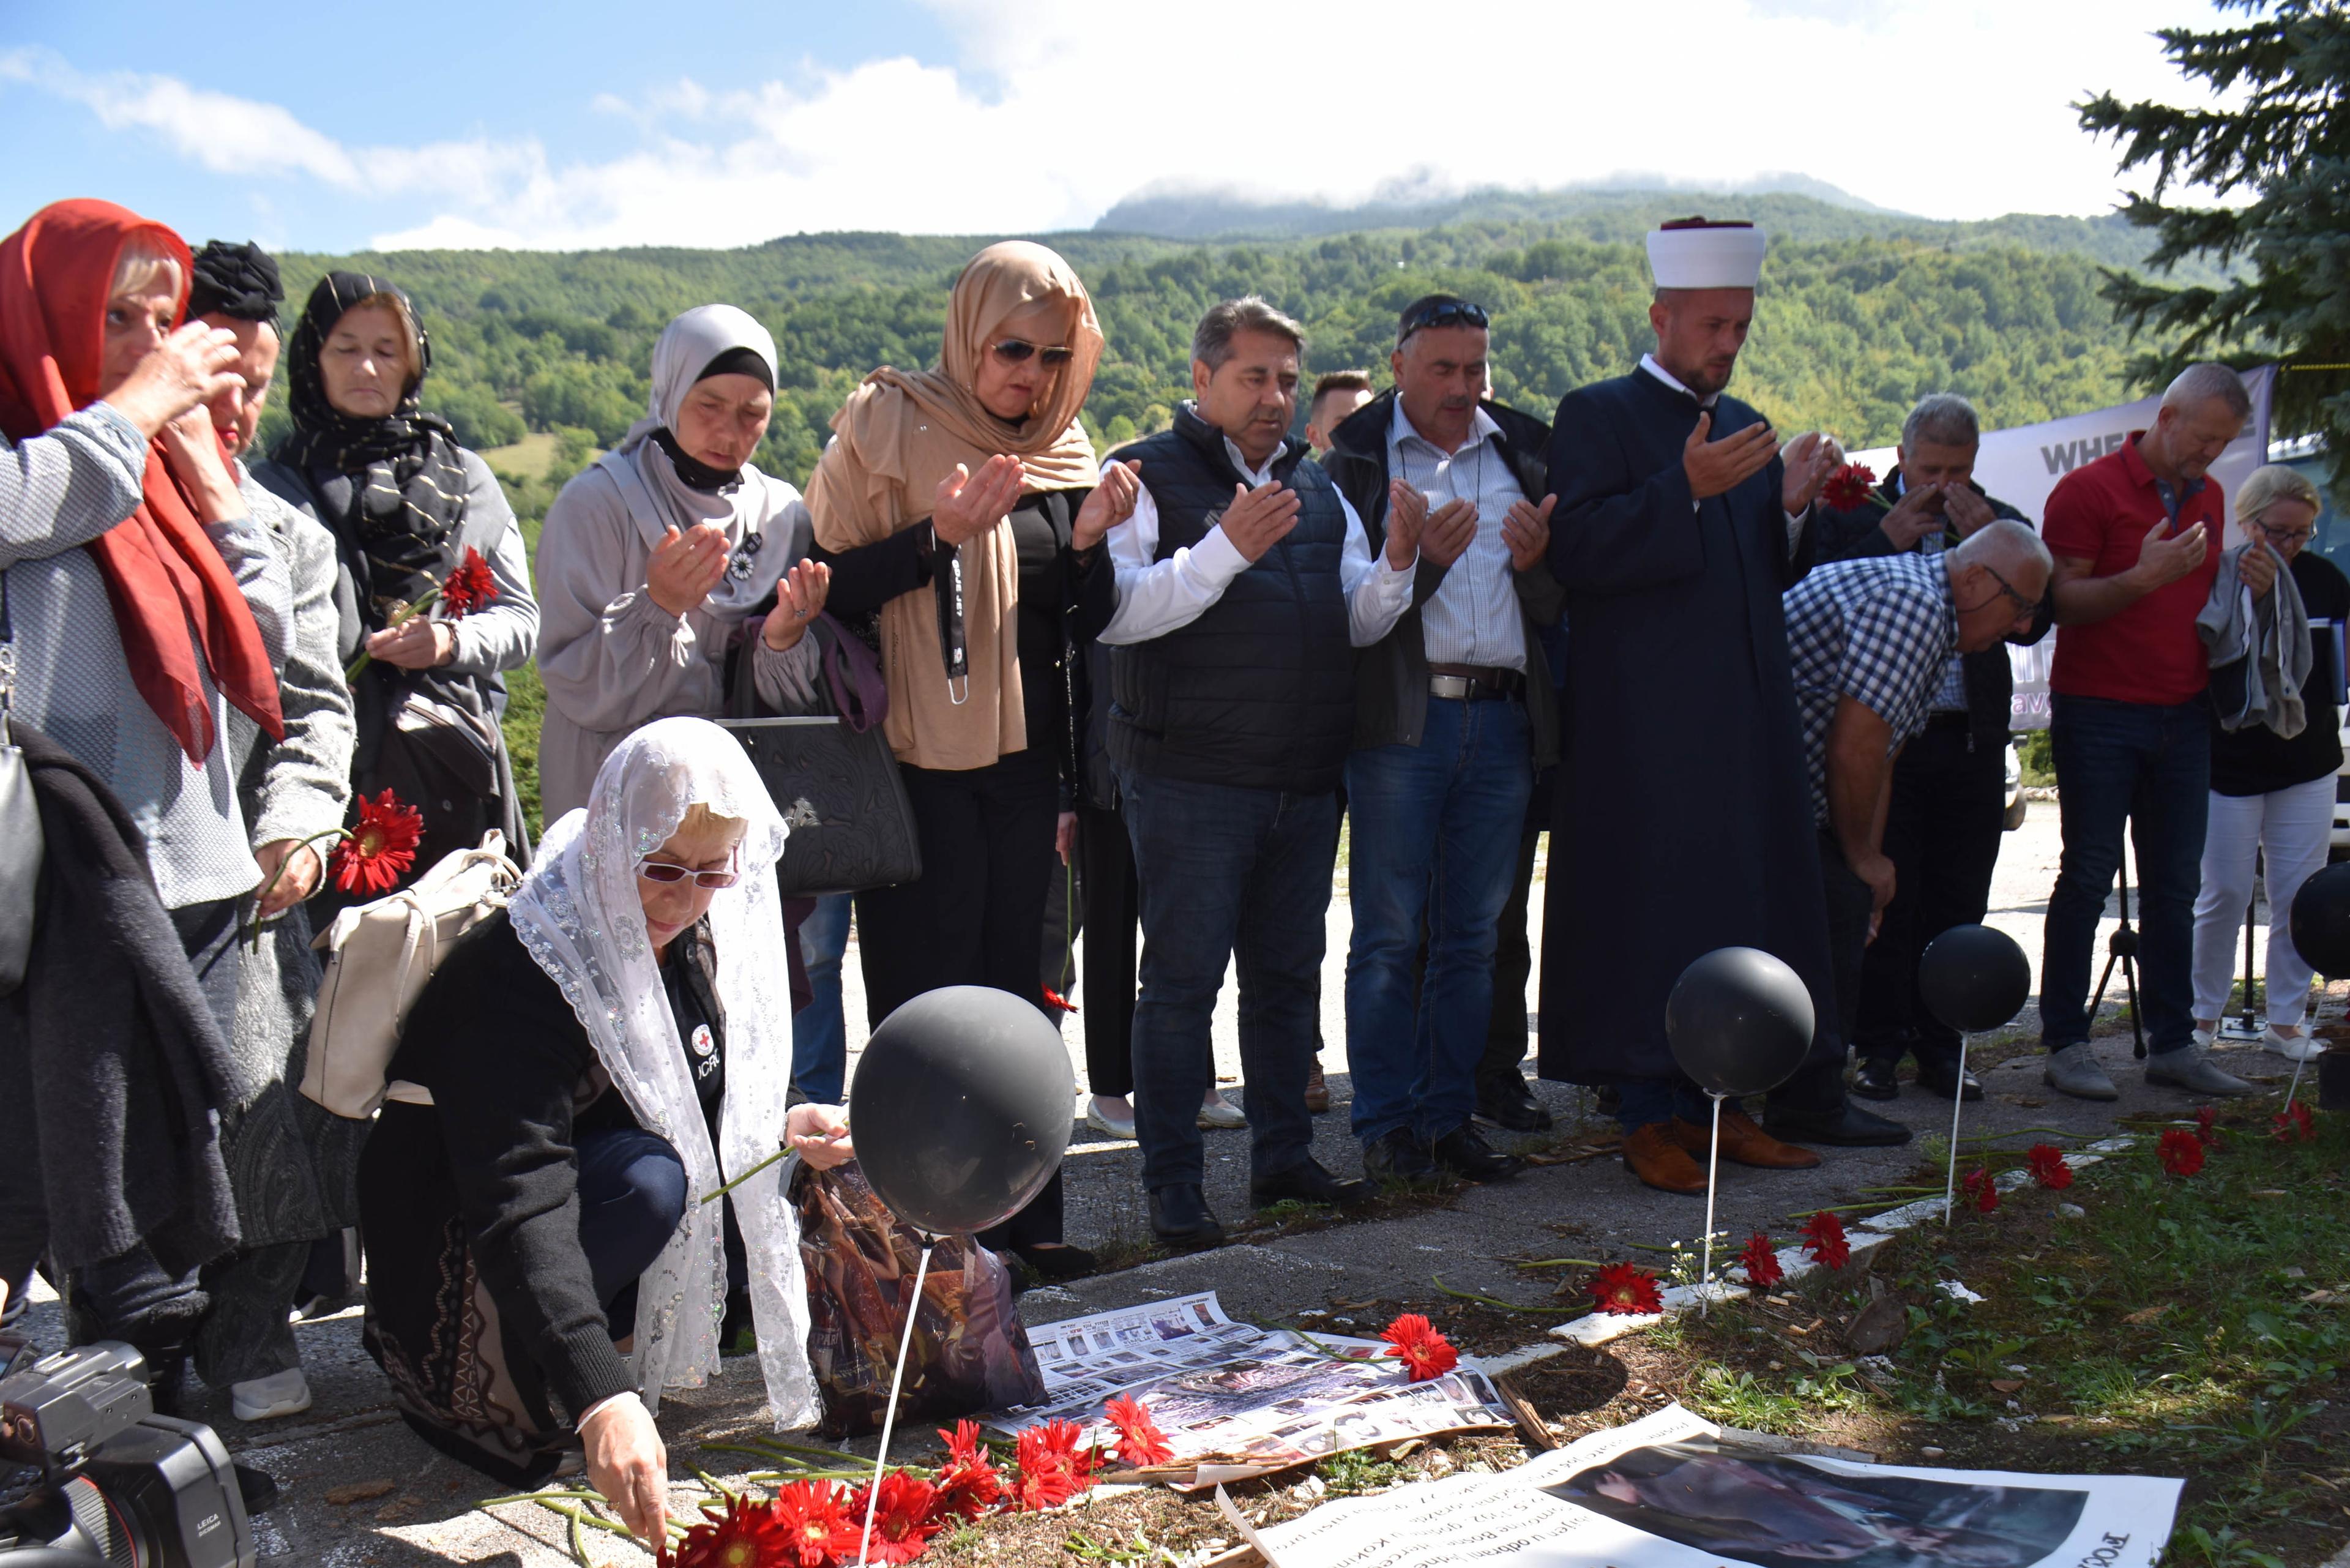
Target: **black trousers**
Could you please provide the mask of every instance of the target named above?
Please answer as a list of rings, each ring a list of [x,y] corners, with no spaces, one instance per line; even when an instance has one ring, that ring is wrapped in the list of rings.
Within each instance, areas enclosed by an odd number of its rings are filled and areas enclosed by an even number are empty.
[[[1078,844],[1085,919],[1082,1013],[1088,1083],[1094,1095],[1124,1097],[1133,1093],[1132,1024],[1137,990],[1137,963],[1139,931],[1139,890],[1128,829],[1119,810],[1079,805]]]
[[[1873,907],[1873,890],[1847,865],[1834,832],[1822,828],[1815,835],[1826,906],[1832,1001],[1830,1014],[1817,1019],[1812,1049],[1797,1073],[1770,1094],[1770,1106],[1789,1111],[1835,1114],[1845,1102],[1844,1070],[1858,1002],[1863,959],[1869,944],[1868,928]]]
[[[1906,1051],[1915,1054],[1921,1066],[1954,1073],[1960,1051],[1959,1034],[1934,1019],[1917,992],[1918,958],[1933,939],[1951,927],[1982,920],[2002,840],[2004,784],[2003,747],[1971,739],[1965,724],[1938,719],[1907,745],[1895,769],[1883,850],[1896,866],[1896,892],[1863,965],[1855,1042],[1863,1058],[1896,1064]]]
[[[1548,816],[1547,802],[1542,815],[1529,815],[1518,848],[1512,887],[1499,919],[1493,969],[1492,997],[1485,1050],[1478,1067],[1477,1081],[1481,1095],[1496,1088],[1515,1098],[1523,1093],[1523,1064],[1528,1050],[1528,1028],[1523,1002],[1526,985],[1533,972],[1533,958],[1528,935],[1531,886],[1539,839]]]
[[[1050,881],[1058,862],[1053,847],[1058,805],[1056,766],[1049,754],[1033,748],[972,771],[900,769],[918,828],[923,875],[912,883],[858,894],[858,945],[870,1025],[877,1026],[901,1003],[932,989],[959,984],[985,985],[1018,995],[1043,1011],[1037,946]],[[1047,1189],[1020,1214],[980,1238],[997,1250],[1061,1240],[1061,1179],[1057,1172]]]

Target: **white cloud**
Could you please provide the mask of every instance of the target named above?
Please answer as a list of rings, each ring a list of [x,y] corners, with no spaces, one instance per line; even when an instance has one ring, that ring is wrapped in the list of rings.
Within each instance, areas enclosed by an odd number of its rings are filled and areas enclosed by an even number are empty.
[[[1354,202],[1408,176],[1421,186],[1551,188],[1632,170],[1731,184],[1770,171],[1800,171],[1886,206],[1942,218],[2108,209],[2119,187],[2112,148],[2082,134],[2070,104],[2102,87],[2132,98],[2185,92],[2149,32],[2177,6],[2134,0],[1679,0],[1669,11],[1589,0],[1473,0],[1432,10],[1419,0],[1369,0],[1344,9],[1288,0],[1197,0],[1177,26],[1159,8],[1078,0],[929,0],[957,45],[954,68],[889,57],[804,71],[798,80],[722,92],[695,82],[602,83],[591,104],[637,125],[639,145],[609,161],[573,160],[532,140],[450,141],[413,147],[348,145],[270,105],[147,74],[86,75],[31,50],[0,54],[0,75],[86,105],[109,129],[157,135],[191,162],[281,184],[308,181],[380,199],[386,224],[377,244],[744,244],[784,233],[861,228],[973,234],[1085,226],[1122,196],[1152,185],[1223,186]]]

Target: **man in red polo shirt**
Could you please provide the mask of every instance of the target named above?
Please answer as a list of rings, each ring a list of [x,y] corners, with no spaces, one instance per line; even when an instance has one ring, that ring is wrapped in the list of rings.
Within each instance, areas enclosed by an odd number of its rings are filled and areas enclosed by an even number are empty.
[[[2189,367],[2167,389],[2154,427],[2063,480],[2048,500],[2042,535],[2056,562],[2052,580],[2058,632],[2052,672],[2052,748],[2060,788],[2062,865],[2045,915],[2041,1012],[2048,1085],[2075,1097],[2113,1100],[2118,1092],[2092,1051],[2086,1004],[2097,927],[2122,859],[2125,823],[2133,823],[2138,868],[2139,991],[2150,1049],[2147,1081],[2208,1096],[2251,1094],[2254,1087],[2211,1064],[2194,1034],[2190,991],[2192,915],[2205,834],[2210,774],[2207,655],[2194,625],[2215,580],[2226,514],[2220,488],[2206,472],[2251,418],[2251,402],[2235,370],[2210,362]],[[2244,580],[2257,595],[2272,586],[2276,564],[2263,550],[2245,555]]]

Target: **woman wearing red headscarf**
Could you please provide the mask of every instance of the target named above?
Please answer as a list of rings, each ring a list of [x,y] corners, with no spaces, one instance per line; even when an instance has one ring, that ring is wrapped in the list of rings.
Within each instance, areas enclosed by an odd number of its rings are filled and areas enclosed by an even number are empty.
[[[234,936],[241,903],[261,882],[222,739],[232,705],[275,737],[282,733],[276,679],[291,618],[288,572],[232,475],[203,405],[237,384],[231,335],[199,325],[179,327],[192,275],[190,251],[173,232],[105,202],[68,201],[47,207],[0,244],[0,430],[9,446],[0,477],[0,636],[12,643],[16,669],[11,715],[62,748],[113,791],[141,838],[153,884],[188,952],[208,1010],[227,1037],[236,1001]],[[95,1254],[85,1237],[52,1235],[51,1251],[71,1265],[84,1329],[137,1344],[166,1375],[203,1304],[192,1282],[160,1268],[143,1241],[119,1255]],[[21,1289],[25,1261],[0,1258],[0,1293]]]

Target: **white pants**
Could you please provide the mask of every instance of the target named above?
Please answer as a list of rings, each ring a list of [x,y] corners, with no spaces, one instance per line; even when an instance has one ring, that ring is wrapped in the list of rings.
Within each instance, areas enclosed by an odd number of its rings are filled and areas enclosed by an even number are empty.
[[[2222,1018],[2230,994],[2245,913],[2252,894],[2256,849],[2264,855],[2264,879],[2272,913],[2266,957],[2266,1016],[2271,1026],[2293,1026],[2303,1023],[2314,970],[2293,947],[2289,930],[2292,901],[2304,881],[2326,864],[2336,789],[2335,774],[2253,797],[2210,794],[2208,825],[2194,922],[2193,952],[2194,1015],[2199,1021]]]

